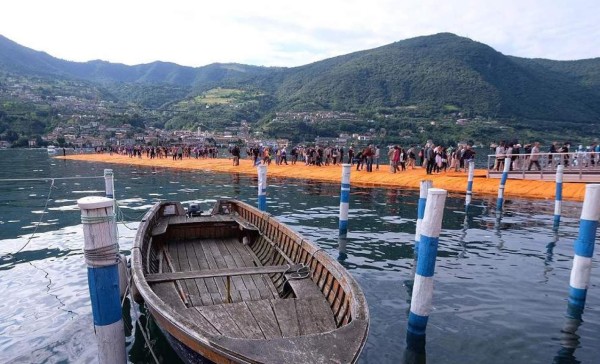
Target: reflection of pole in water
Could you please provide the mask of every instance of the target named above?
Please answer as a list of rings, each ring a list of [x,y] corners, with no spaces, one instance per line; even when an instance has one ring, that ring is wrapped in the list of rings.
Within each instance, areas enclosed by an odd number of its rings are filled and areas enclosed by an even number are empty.
[[[468,210],[466,210],[465,213],[465,217],[463,223],[463,227],[461,233],[461,235],[459,241],[460,244],[462,249],[458,256],[461,259],[465,257],[466,253],[467,244],[466,243],[466,238],[469,227],[468,216]],[[468,204],[467,207],[468,209]]]
[[[338,248],[339,254],[337,259],[338,261],[343,263],[347,258],[347,248],[346,250],[347,244],[347,236],[345,235],[340,235],[338,238]]]
[[[498,237],[499,241],[498,245],[498,249],[503,249],[504,243],[502,239],[501,230],[502,211],[497,211],[497,212],[494,224],[495,235]]]
[[[553,250],[557,243],[559,239],[558,233],[555,230],[554,235],[554,239],[546,245],[546,256],[544,262],[544,277],[548,280],[547,274],[553,270],[551,264],[553,261]]]
[[[575,357],[575,352],[581,342],[579,340],[580,336],[576,333],[579,327],[582,323],[582,316],[583,310],[575,306],[569,305],[567,316],[562,330],[560,339],[561,349],[559,350],[554,358],[553,363],[558,364],[571,364],[580,363]]]
[[[425,336],[417,336],[409,332],[407,334],[407,345],[404,353],[404,357],[403,364],[426,364],[426,355],[425,342],[426,344]]]

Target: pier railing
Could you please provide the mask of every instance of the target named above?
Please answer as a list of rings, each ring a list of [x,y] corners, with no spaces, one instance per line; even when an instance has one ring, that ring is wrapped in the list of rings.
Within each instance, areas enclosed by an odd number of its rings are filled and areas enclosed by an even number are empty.
[[[546,153],[512,154],[505,154],[500,157],[493,154],[488,155],[487,164],[487,177],[499,177],[501,176],[505,158],[511,157],[511,167],[509,172],[510,178],[552,180],[559,165],[564,165],[564,174],[570,176],[569,180],[574,181],[600,181],[600,164],[599,153],[595,152],[578,152],[560,153]],[[537,159],[538,164],[532,162]]]

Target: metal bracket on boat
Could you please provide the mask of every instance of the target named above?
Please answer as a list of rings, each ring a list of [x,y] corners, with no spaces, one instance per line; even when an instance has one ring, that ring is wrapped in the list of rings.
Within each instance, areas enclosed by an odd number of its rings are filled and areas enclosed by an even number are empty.
[[[303,264],[299,264],[301,265],[290,266],[290,268],[286,271],[285,275],[288,279],[292,280],[296,280],[308,278],[310,275],[310,271],[309,267]]]

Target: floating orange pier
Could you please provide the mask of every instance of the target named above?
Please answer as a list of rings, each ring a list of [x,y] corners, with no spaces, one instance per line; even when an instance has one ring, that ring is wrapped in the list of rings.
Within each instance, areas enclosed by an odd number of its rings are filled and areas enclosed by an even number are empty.
[[[431,179],[436,188],[442,188],[452,192],[465,193],[467,184],[467,173],[450,171],[431,175],[427,175],[424,168],[418,167],[395,173],[389,172],[389,165],[385,164],[372,172],[364,170],[357,171],[353,165],[351,176],[351,182],[352,186],[371,187],[408,188],[418,190],[422,179]],[[76,160],[92,162],[193,170],[211,171],[217,173],[236,173],[250,175],[257,175],[257,169],[249,159],[240,160],[240,166],[233,166],[232,160],[223,158],[209,159],[184,158],[183,160],[174,160],[170,157],[161,159],[140,158],[114,154],[75,154],[55,157],[59,159]],[[292,166],[290,162],[286,165],[277,165],[273,162],[268,167],[268,177],[306,179],[339,183],[341,179],[341,165],[322,166],[306,166],[302,161]],[[555,183],[550,181],[520,180],[509,179],[506,184],[505,197],[522,197],[540,199],[555,199]],[[497,195],[499,180],[486,178],[486,170],[475,170],[475,176],[473,186],[473,195]],[[585,193],[585,183],[563,183],[563,200],[582,201]]]

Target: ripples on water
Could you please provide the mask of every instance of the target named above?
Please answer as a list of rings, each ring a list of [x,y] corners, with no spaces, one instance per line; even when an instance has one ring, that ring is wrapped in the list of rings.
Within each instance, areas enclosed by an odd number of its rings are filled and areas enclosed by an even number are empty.
[[[595,363],[600,356],[600,293],[597,285],[600,269],[594,261],[583,324],[578,328],[575,354],[563,349],[564,357],[557,357],[567,336],[560,332],[564,325],[569,277],[581,203],[564,202],[562,223],[558,235],[552,232],[553,201],[508,199],[501,220],[494,214],[495,198],[476,198],[468,214],[463,213],[463,195],[451,194],[447,200],[436,268],[434,306],[428,324],[426,358],[429,363],[525,363],[574,362]],[[56,180],[52,190],[49,182],[0,182],[0,308],[0,362],[44,363],[65,362],[94,362],[96,355],[85,265],[82,252],[83,238],[76,201],[81,197],[103,193],[103,179],[93,180]],[[410,190],[352,188],[350,207],[350,234],[341,253],[338,244],[339,185],[308,181],[269,179],[268,197],[269,211],[282,221],[308,237],[334,257],[339,258],[360,283],[367,297],[371,314],[370,334],[360,363],[413,362],[414,357],[405,352],[405,335],[412,283],[413,244],[418,194]],[[140,218],[153,203],[166,199],[199,203],[206,210],[219,198],[237,198],[256,205],[256,178],[242,176],[133,167],[113,166],[117,198],[128,223],[119,225],[121,248],[128,253]],[[23,151],[0,151],[0,178],[22,178],[102,175],[105,165],[49,159],[44,151],[28,151],[23,163],[13,163]],[[127,337],[130,360],[137,363],[152,362],[137,329],[132,331],[129,320]],[[153,325],[141,319],[153,331],[153,341],[162,362],[177,362],[172,353]],[[44,207],[49,191],[52,195],[45,212]]]

